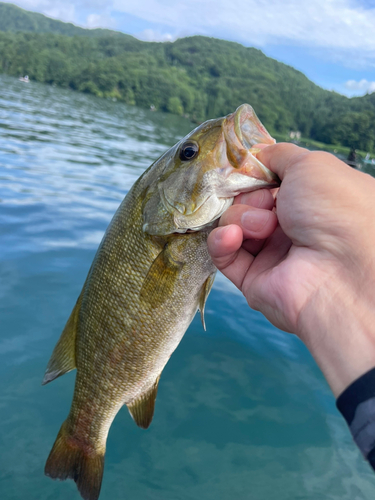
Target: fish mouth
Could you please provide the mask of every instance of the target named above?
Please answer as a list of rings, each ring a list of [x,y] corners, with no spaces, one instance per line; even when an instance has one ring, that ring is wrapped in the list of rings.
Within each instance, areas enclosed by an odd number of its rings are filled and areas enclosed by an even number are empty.
[[[233,113],[225,118],[222,123],[223,139],[226,145],[226,155],[228,162],[224,161],[224,165],[204,174],[207,178],[206,184],[212,187],[206,195],[197,197],[197,202],[191,199],[175,200],[174,192],[169,192],[163,186],[159,185],[160,198],[163,205],[173,218],[173,224],[175,228],[175,233],[195,232],[210,226],[218,219],[233,202],[234,197],[242,192],[248,192],[263,188],[271,188],[280,186],[280,181],[276,174],[263,165],[256,157],[256,153],[261,151],[253,146],[258,143],[272,144],[276,142],[269,134],[257,117],[251,106],[247,104],[243,104]]]
[[[270,136],[270,135],[258,118],[253,109],[249,104],[243,104],[237,108],[237,110],[233,113],[234,131],[240,143],[248,150],[252,148],[256,144],[262,143],[271,145],[276,143],[276,140]]]
[[[221,216],[233,203],[233,197],[229,198],[218,198],[211,195],[201,207],[202,210],[203,205],[209,205],[209,200],[216,198],[216,201],[219,206],[217,210],[213,216],[207,221],[199,225],[194,226],[190,225],[184,232],[195,232],[200,231],[205,228],[212,226]]]
[[[160,190],[161,200],[164,206],[173,217],[175,228],[174,234],[191,233],[199,231],[212,225],[225,211],[233,202],[233,197],[218,198],[215,194],[211,194],[205,197],[198,205],[193,205],[195,206],[194,210],[189,213],[185,211],[179,210],[180,206],[176,207],[176,203],[169,200],[164,190]]]
[[[280,180],[277,175],[262,164],[255,156],[260,150],[253,146],[260,143],[271,145],[276,143],[275,139],[271,137],[256,115],[252,107],[247,104],[243,104],[232,114],[227,116],[223,123],[223,130],[224,136],[227,146],[227,157],[230,165],[227,174],[229,176],[235,173],[263,181],[263,187],[276,187],[280,185]]]

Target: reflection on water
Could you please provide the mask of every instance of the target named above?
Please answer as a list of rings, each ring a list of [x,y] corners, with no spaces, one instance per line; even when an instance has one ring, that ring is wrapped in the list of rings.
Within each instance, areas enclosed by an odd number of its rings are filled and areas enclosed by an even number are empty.
[[[33,83],[26,85],[7,77],[0,77],[0,415],[0,499],[5,500],[60,500],[79,497],[72,482],[54,482],[43,476],[44,463],[59,428],[69,410],[75,373],[68,374],[45,387],[40,385],[49,356],[75,301],[105,228],[129,187],[146,167],[189,130],[191,125],[178,118]],[[224,277],[220,276],[208,301],[206,311],[207,333],[203,329],[197,316],[163,373],[153,423],[147,432],[137,428],[125,409],[120,412],[110,430],[101,500],[197,500],[252,499],[256,500],[369,499],[374,495],[374,477],[354,446],[325,382],[305,348],[298,340],[275,329],[260,314],[249,310],[242,297]]]

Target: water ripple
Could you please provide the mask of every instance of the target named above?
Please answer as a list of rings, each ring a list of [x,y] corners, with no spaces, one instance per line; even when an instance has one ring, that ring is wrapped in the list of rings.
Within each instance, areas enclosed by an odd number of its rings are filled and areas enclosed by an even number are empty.
[[[167,121],[165,115],[140,110],[121,104],[97,99],[80,94],[33,83],[26,85],[16,80],[1,75],[0,80],[1,95],[0,102],[0,216],[4,225],[3,242],[8,249],[11,242],[13,253],[26,247],[35,252],[53,247],[96,246],[102,233],[96,226],[99,221],[108,222],[131,185],[142,172],[173,143],[190,129],[190,124],[172,117]]]

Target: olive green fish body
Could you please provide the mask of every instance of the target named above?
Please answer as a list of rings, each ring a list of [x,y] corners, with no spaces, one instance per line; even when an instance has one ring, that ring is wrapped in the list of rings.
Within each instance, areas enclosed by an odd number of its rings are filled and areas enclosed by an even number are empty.
[[[130,404],[154,385],[170,356],[179,343],[196,312],[205,282],[216,270],[208,255],[206,241],[210,229],[191,234],[180,234],[159,238],[145,234],[142,229],[142,194],[144,181],[142,177],[129,193],[115,215],[100,246],[83,289],[77,327],[76,346],[76,358],[77,376],[72,408],[68,420],[73,433],[83,431],[88,424],[91,430],[90,439],[94,447],[104,449],[107,432],[114,417],[123,404]]]
[[[90,438],[96,446],[104,446],[108,428],[114,417],[123,404],[129,405],[154,385],[170,356],[177,346],[197,311],[200,296],[206,280],[216,270],[208,256],[206,241],[209,230],[193,234],[173,235],[163,239],[146,235],[142,230],[142,221],[139,216],[141,205],[138,192],[141,187],[141,181],[127,196],[110,225],[96,257],[84,288],[77,329],[76,350],[77,377],[74,398],[69,420],[75,427],[84,426],[89,421],[96,431]],[[86,408],[87,419],[82,419],[82,408]]]
[[[46,463],[46,475],[60,479],[74,478],[81,495],[88,500],[96,500],[99,495],[103,470],[106,439],[111,423],[124,403],[138,425],[146,429],[152,420],[159,379],[164,366],[177,346],[199,307],[204,325],[203,311],[216,271],[207,250],[207,237],[221,215],[239,192],[277,185],[277,179],[253,155],[253,145],[258,142],[274,143],[249,106],[244,104],[234,114],[201,125],[168,151],[139,178],[127,195],[114,216],[99,247],[76,305],[54,350],[44,378],[44,384],[75,368],[77,373],[73,400],[69,416],[62,426]]]

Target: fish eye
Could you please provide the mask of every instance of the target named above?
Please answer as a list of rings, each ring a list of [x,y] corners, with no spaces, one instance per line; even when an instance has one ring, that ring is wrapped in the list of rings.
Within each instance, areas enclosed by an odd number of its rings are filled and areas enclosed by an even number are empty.
[[[188,141],[183,144],[180,149],[180,159],[183,161],[189,161],[193,159],[198,155],[199,151],[199,147],[197,143],[196,142]]]

